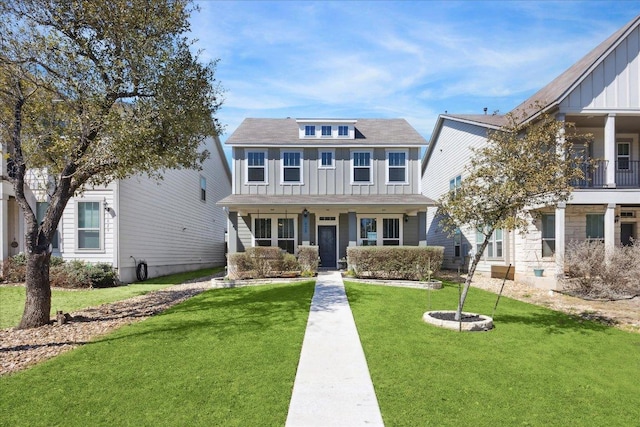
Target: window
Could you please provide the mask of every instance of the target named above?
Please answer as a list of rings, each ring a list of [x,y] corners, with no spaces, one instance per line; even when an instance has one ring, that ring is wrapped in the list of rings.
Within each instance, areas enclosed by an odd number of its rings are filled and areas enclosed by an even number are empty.
[[[352,179],[353,183],[372,183],[372,171],[371,152],[352,152]]]
[[[543,214],[541,218],[542,228],[542,257],[552,257],[555,253],[555,214]]]
[[[315,136],[315,126],[313,125],[306,125],[305,128],[305,136]]]
[[[449,181],[449,191],[453,191],[455,193],[457,192],[457,188],[458,190],[461,186],[461,175],[459,175]]]
[[[326,150],[320,152],[320,168],[333,168],[335,167],[334,162],[334,151],[326,151]]]
[[[586,214],[586,240],[604,240],[604,214]]]
[[[488,258],[503,258],[503,229],[496,229],[491,235],[486,249]],[[480,249],[486,235],[481,231],[479,229],[476,233],[476,253],[480,251]]]
[[[387,183],[407,183],[407,170],[406,162],[407,152],[387,152]]]
[[[332,126],[328,125],[325,125],[321,126],[321,135],[324,136],[331,136],[332,134]]]
[[[272,223],[271,218],[255,218],[254,228],[255,246],[271,246],[271,234],[272,236],[271,225]]]
[[[400,219],[396,218],[383,218],[383,246],[400,246]]]
[[[288,253],[293,254],[295,249],[295,239],[294,218],[278,218],[278,228],[277,232],[278,238],[278,247],[282,249],[287,251]]]
[[[362,246],[377,246],[377,222],[376,218],[360,218],[360,237]]]
[[[302,183],[301,164],[301,152],[282,152],[282,182],[287,183]]]
[[[460,229],[458,228],[457,227],[454,233],[454,240],[453,238],[454,246],[454,257],[461,257],[461,248],[462,234]]]
[[[206,178],[201,176],[200,179],[200,198],[202,201],[206,201]]]
[[[616,162],[618,170],[629,170],[630,162],[630,142],[617,142],[617,155]]]
[[[341,125],[339,126],[338,127],[338,136],[348,136],[349,134],[349,130],[348,126]]]
[[[266,156],[265,152],[248,152],[247,157],[247,182],[253,183],[255,182],[262,183],[266,183],[266,165],[265,160]]]
[[[49,202],[36,202],[36,217],[38,224],[41,224],[44,219],[45,213],[49,206]],[[53,236],[51,244],[52,244],[52,248],[59,248],[58,239],[58,232],[57,228]]]
[[[95,201],[93,202],[77,202],[77,248],[82,250],[101,249],[101,233],[100,202]]]

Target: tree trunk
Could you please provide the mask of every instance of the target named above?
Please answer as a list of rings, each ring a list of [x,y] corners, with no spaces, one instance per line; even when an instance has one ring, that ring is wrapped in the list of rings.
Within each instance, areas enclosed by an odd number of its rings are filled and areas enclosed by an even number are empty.
[[[472,280],[475,271],[484,251],[488,245],[490,237],[493,232],[493,230],[487,235],[485,235],[485,238],[479,250],[475,255],[470,266],[464,286],[462,294],[461,294],[459,303],[454,319],[456,321],[460,321],[462,314],[463,309],[466,299]]]
[[[27,255],[26,276],[26,299],[24,312],[18,328],[23,329],[33,328],[43,326],[50,322],[51,299],[51,290],[49,280],[49,276],[50,252],[46,250],[41,253],[32,253]]]

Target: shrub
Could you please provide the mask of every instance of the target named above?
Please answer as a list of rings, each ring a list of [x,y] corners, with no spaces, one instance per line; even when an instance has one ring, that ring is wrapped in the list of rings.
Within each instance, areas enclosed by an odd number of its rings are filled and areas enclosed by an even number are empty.
[[[25,282],[26,266],[26,258],[25,254],[21,253],[5,260],[2,264],[2,280],[10,283]]]
[[[564,283],[566,289],[579,295],[600,298],[615,298],[621,296],[636,295],[640,294],[640,245],[617,247],[606,257],[604,243],[597,241],[584,241],[582,242],[571,242],[567,247],[564,258],[564,265],[566,276]]]
[[[300,265],[297,258],[293,254],[285,253],[282,258],[279,267],[279,272],[298,272],[300,269]]]
[[[390,246],[382,247],[372,246],[374,247],[347,247],[347,254],[349,269],[356,277],[365,278],[397,279],[414,280],[425,280],[429,275],[429,269],[432,276],[438,272],[442,263],[444,251],[443,247]]]
[[[318,246],[298,246],[298,260],[302,273],[305,277],[309,277],[313,276],[317,273],[318,269],[319,261],[319,251]]]
[[[283,256],[282,251],[279,247],[253,247],[246,250],[247,255],[251,260],[253,265],[253,269],[256,273],[256,276],[260,278],[271,277],[275,269],[278,270]]]
[[[262,278],[277,277],[294,272],[298,274],[302,268],[298,260],[294,255],[286,253],[278,247],[256,247],[252,248],[248,248],[246,252],[229,254],[228,259],[228,278],[233,279]]]

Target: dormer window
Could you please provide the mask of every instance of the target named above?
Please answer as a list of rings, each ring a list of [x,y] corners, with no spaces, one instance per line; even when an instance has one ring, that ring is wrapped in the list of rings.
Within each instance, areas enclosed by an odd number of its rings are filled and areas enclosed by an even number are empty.
[[[332,126],[328,125],[322,125],[321,130],[322,133],[321,133],[323,137],[330,137],[332,134]]]
[[[338,136],[345,136],[345,137],[349,135],[349,127],[347,126],[342,125],[338,126]]]
[[[306,125],[305,128],[305,136],[315,136],[315,126],[313,125]]]

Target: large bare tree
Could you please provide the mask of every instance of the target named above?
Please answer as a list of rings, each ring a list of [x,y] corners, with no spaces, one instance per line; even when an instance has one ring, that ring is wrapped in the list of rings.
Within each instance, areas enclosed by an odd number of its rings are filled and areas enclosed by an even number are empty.
[[[571,181],[584,178],[583,168],[590,161],[579,155],[590,140],[590,135],[577,134],[574,124],[559,121],[545,112],[533,121],[524,121],[524,114],[510,113],[505,116],[505,124],[501,129],[489,132],[487,144],[481,148],[474,150],[471,160],[467,166],[460,187],[442,196],[438,202],[439,212],[442,216],[441,223],[444,229],[451,233],[465,226],[483,234],[484,238],[472,259],[456,313],[456,320],[460,320],[465,301],[477,266],[494,232],[499,229],[524,232],[531,221],[531,211],[547,206],[554,206],[568,199],[572,190]]]
[[[220,131],[220,125],[214,116],[221,104],[221,89],[214,77],[216,62],[203,64],[191,50],[191,42],[187,37],[190,13],[195,9],[188,0],[0,0],[0,138],[8,157],[9,171],[1,171],[1,178],[12,183],[17,201],[25,216],[27,261],[25,309],[19,328],[44,326],[50,319],[51,295],[49,280],[50,244],[64,209],[71,197],[88,185],[101,184],[140,173],[159,178],[167,168],[198,168],[209,154],[201,149],[203,139]],[[30,176],[36,170],[51,200],[41,223],[36,220],[36,215],[26,196],[35,182]]]

